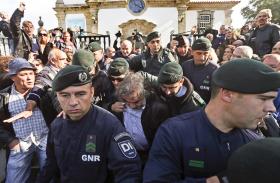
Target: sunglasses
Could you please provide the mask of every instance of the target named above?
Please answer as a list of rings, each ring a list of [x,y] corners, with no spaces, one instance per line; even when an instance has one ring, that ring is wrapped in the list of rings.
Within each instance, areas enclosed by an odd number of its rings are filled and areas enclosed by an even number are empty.
[[[47,36],[47,34],[43,33],[39,33],[39,36]]]
[[[116,81],[120,82],[124,80],[124,78],[117,78],[109,76],[109,79],[112,81]]]

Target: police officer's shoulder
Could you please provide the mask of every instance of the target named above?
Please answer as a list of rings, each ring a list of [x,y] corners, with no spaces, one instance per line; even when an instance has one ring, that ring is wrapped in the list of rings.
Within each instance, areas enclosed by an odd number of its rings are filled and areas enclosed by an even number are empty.
[[[201,107],[205,106],[207,104],[205,102],[201,97],[196,91],[193,91],[192,94],[194,101],[195,99],[196,104],[197,104]]]
[[[198,120],[194,118],[197,118],[198,113],[200,113],[200,110],[196,110],[191,112],[180,114],[176,116],[169,118],[165,121],[164,122],[162,125],[168,128],[179,129],[189,128],[195,124],[192,123],[194,123]]]

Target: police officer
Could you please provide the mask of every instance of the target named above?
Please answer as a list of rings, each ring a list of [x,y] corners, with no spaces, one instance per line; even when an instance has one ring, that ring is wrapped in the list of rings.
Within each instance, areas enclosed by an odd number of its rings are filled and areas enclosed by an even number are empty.
[[[114,182],[140,182],[141,170],[140,160],[134,147],[131,138],[116,117],[110,113],[96,106],[92,105],[92,98],[95,90],[92,87],[91,78],[88,72],[82,66],[71,65],[61,70],[56,76],[53,81],[53,89],[56,93],[60,104],[67,117],[66,119],[60,118],[56,118],[53,122],[51,126],[47,147],[47,162],[42,174],[40,176],[38,182],[49,182],[53,176],[59,171],[61,183],[81,183],[104,182],[108,182],[112,174],[114,178]]]
[[[256,129],[258,124],[267,113],[275,111],[273,100],[277,94],[277,90],[280,86],[280,74],[260,62],[248,59],[240,59],[226,63],[213,73],[212,80],[212,87],[211,100],[204,109],[180,115],[169,119],[160,126],[155,137],[144,172],[144,182],[179,182],[223,183],[226,178],[225,173],[228,158],[237,149],[250,141],[260,138],[253,130]]]
[[[192,82],[195,91],[198,92],[205,102],[208,103],[210,99],[211,93],[210,82],[212,73],[216,70],[218,66],[210,61],[210,56],[211,42],[206,38],[200,38],[196,40],[195,40],[192,46],[192,53],[193,59],[187,61],[182,64],[183,71],[184,75],[185,76]]]
[[[168,104],[171,115],[174,116],[180,114],[197,110],[205,105],[204,101],[196,91],[194,91],[193,86],[189,79],[183,76],[183,72],[182,68],[179,63],[173,62],[169,62],[162,67],[158,76],[158,82],[159,86],[157,92],[160,97],[164,102]]]
[[[149,48],[140,55],[133,57],[129,62],[130,69],[135,72],[139,71],[143,71],[151,74],[155,76],[159,75],[160,68],[165,64],[169,62],[178,62],[174,57],[171,51],[172,50],[170,50],[166,48],[162,48],[161,44],[160,33],[156,31],[151,33],[147,36],[146,40],[148,47]]]

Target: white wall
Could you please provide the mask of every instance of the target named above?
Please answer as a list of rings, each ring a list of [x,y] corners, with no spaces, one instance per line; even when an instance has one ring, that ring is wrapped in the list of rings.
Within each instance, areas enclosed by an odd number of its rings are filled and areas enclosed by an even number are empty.
[[[219,30],[219,27],[224,24],[225,16],[224,11],[222,10],[218,10],[214,12],[214,16],[213,29]]]
[[[190,10],[192,11],[187,11],[186,16],[186,30],[187,32],[191,30],[192,27],[197,25],[197,18],[198,14],[197,11],[194,11]]]
[[[114,34],[120,30],[119,25],[128,21],[132,19],[144,19],[149,22],[151,22],[157,25],[155,29],[156,30],[162,33],[162,42],[164,46],[169,42],[170,31],[174,30],[176,34],[178,31],[178,26],[177,21],[178,13],[176,8],[148,8],[143,14],[139,16],[135,16],[129,13],[127,9],[125,8],[120,8],[118,9],[102,9],[99,11],[98,18],[99,23],[98,28],[98,33],[102,34],[106,34],[106,30],[110,32],[111,36],[112,44],[115,39],[115,38]]]

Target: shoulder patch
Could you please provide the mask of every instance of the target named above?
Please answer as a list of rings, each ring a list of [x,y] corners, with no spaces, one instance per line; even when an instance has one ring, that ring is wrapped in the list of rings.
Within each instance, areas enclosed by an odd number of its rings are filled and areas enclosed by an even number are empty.
[[[124,137],[129,137],[131,140],[131,138],[130,134],[126,132],[121,132],[123,133],[120,133],[114,137],[114,139],[116,142],[123,138]]]
[[[122,141],[118,143],[119,148],[124,156],[130,159],[135,158],[137,154],[135,147],[133,146],[130,140],[124,140],[126,141]]]

